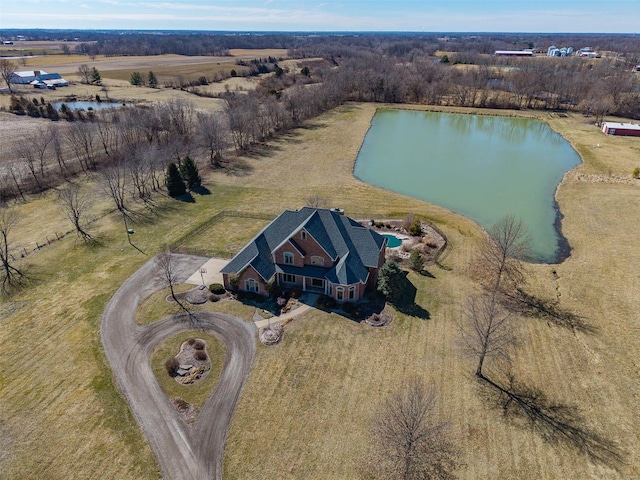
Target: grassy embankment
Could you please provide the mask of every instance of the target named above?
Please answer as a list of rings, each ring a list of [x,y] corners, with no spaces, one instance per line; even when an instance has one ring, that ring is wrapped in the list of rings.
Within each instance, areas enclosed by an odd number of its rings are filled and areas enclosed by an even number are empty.
[[[637,360],[632,352],[640,351],[640,316],[635,304],[640,285],[636,270],[640,253],[633,240],[640,237],[640,227],[630,219],[640,216],[640,188],[613,182],[609,174],[629,175],[639,154],[634,139],[606,137],[578,117],[554,118],[538,113],[573,143],[586,162],[575,170],[595,175],[585,182],[571,172],[558,193],[565,233],[573,248],[572,257],[559,266],[531,265],[530,288],[544,298],[558,299],[560,306],[584,317],[597,330],[593,335],[561,328],[537,319],[520,318],[522,343],[513,370],[525,383],[542,388],[553,400],[579,406],[589,426],[625,447],[627,465],[619,472],[593,464],[571,449],[553,447],[527,428],[506,422],[500,412],[486,406],[473,375],[473,361],[462,356],[456,346],[456,321],[465,298],[476,289],[466,272],[481,230],[472,222],[445,210],[361,183],[351,176],[353,163],[375,107],[363,105],[342,107],[272,145],[260,156],[248,159],[251,170],[239,178],[216,173],[205,177],[213,195],[198,196],[192,205],[165,201],[159,215],[137,225],[133,240],[146,256],[128,247],[120,219],[113,215],[96,222],[92,230],[103,243],[91,249],[68,237],[20,261],[19,265],[36,277],[29,288],[4,301],[0,314],[0,427],[10,444],[0,469],[7,478],[158,478],[157,465],[123,399],[118,395],[98,337],[101,310],[120,284],[155,252],[222,208],[271,213],[301,206],[309,195],[318,193],[350,212],[390,215],[413,211],[435,222],[446,232],[453,247],[444,269],[430,267],[433,278],[408,274],[417,289],[416,303],[430,314],[421,319],[396,312],[393,324],[380,330],[357,324],[336,315],[314,312],[290,324],[282,344],[268,348],[259,346],[253,369],[231,426],[225,461],[227,478],[352,478],[368,444],[366,425],[386,394],[412,375],[421,375],[440,390],[439,413],[450,419],[455,441],[462,449],[465,465],[461,478],[630,478],[640,475]],[[14,232],[21,242],[45,236],[61,227],[49,195],[17,206],[23,220]],[[225,252],[227,234],[237,230],[237,225],[220,223],[212,231],[211,250]]]

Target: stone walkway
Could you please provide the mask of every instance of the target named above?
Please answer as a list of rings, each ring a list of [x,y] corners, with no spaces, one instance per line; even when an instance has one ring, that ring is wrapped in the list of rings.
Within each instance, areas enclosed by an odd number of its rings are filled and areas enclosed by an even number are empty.
[[[304,300],[299,307],[284,314],[266,319],[259,320],[254,322],[257,329],[267,327],[271,324],[278,324],[289,319],[294,319],[315,308],[314,306],[318,298],[318,294],[306,294],[303,296]]]

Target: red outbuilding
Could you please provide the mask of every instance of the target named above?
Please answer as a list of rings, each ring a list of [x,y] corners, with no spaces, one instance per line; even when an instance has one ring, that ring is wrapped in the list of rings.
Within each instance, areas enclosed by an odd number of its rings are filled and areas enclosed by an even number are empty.
[[[608,122],[602,122],[602,131],[606,134],[610,135],[629,136],[636,136],[640,137],[640,125],[632,123]]]

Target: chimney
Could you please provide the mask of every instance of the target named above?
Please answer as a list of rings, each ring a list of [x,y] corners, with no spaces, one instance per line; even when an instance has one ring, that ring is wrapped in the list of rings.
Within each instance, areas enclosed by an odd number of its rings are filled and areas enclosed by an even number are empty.
[[[335,207],[337,208],[331,208],[330,211],[339,215],[344,215],[344,209]]]
[[[34,70],[34,75],[35,77],[39,76],[41,72],[38,70]]]

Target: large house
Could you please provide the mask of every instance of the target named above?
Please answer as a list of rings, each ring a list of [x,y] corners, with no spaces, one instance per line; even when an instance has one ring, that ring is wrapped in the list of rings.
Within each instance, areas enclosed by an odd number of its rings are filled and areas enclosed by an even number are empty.
[[[239,290],[267,295],[267,282],[274,282],[281,287],[325,294],[340,302],[361,300],[366,292],[375,289],[379,270],[385,260],[386,238],[344,215],[342,210],[305,207],[296,211],[285,211],[270,223],[233,258],[222,270],[225,288],[231,289],[231,279],[235,276]]]

